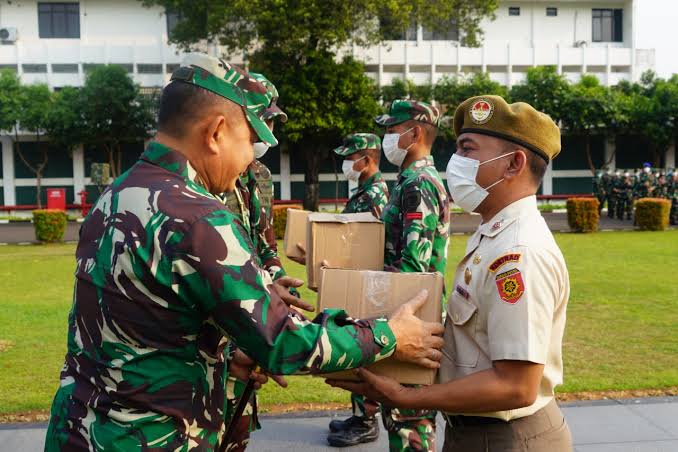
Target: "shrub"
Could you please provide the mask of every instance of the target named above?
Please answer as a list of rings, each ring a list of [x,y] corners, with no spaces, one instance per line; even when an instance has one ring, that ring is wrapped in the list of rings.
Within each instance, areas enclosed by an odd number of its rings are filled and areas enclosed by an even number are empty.
[[[64,211],[52,209],[33,210],[33,221],[37,240],[43,242],[50,243],[62,241],[65,232],[67,221],[67,216]]]
[[[566,203],[568,223],[572,231],[577,232],[594,232],[598,230],[599,216],[598,209],[599,203],[597,199],[593,198],[569,198]]]
[[[635,202],[635,213],[636,223],[641,230],[650,230],[655,231],[667,229],[669,222],[669,218],[671,206],[671,201],[659,198],[641,198]]]
[[[287,214],[287,208],[296,209],[303,209],[302,205],[298,204],[280,204],[273,206],[273,226],[275,234],[276,239],[283,239],[285,233]]]

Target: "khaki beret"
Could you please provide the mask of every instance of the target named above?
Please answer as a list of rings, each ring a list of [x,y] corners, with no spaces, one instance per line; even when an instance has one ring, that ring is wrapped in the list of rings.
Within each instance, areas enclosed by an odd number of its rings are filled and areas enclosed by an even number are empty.
[[[458,106],[454,116],[454,130],[457,137],[464,133],[477,133],[501,138],[515,143],[536,153],[549,162],[559,154],[561,148],[561,140],[560,129],[548,115],[537,110],[527,103],[521,102],[509,104],[500,96],[492,95],[471,97]]]

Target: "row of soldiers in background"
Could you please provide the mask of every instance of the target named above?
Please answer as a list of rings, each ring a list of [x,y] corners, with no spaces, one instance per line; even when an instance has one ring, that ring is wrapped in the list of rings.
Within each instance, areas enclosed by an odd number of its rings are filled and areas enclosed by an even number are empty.
[[[669,199],[671,203],[670,224],[674,225],[678,224],[678,169],[655,169],[646,163],[642,169],[632,170],[604,170],[598,170],[593,180],[593,194],[599,201],[599,214],[607,201],[607,214],[609,218],[632,220],[634,202],[638,199],[648,197]]]

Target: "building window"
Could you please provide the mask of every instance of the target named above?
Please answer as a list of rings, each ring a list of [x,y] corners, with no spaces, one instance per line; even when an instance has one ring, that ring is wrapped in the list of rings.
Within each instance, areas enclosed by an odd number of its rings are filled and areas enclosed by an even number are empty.
[[[622,9],[592,9],[592,42],[623,42],[622,26]]]
[[[80,26],[79,3],[38,3],[39,38],[80,38]]]
[[[162,64],[146,64],[138,63],[137,66],[137,70],[139,74],[162,74]]]
[[[520,16],[520,7],[509,7],[509,16]]]
[[[415,21],[412,21],[409,27],[405,30],[395,30],[389,23],[388,18],[381,18],[381,25],[384,30],[384,40],[411,41],[417,41],[417,25]]]
[[[423,40],[431,40],[454,41],[459,41],[459,31],[456,22],[452,21],[447,26],[442,29],[442,31],[438,30],[432,30],[425,27],[423,29]]]
[[[24,73],[46,73],[47,71],[47,65],[45,64],[22,64],[22,69]]]
[[[167,35],[170,40],[174,31],[178,23],[182,21],[182,17],[180,13],[170,10],[166,10],[167,31]]]
[[[546,16],[551,17],[555,17],[558,15],[558,11],[557,7],[547,7],[546,10]]]

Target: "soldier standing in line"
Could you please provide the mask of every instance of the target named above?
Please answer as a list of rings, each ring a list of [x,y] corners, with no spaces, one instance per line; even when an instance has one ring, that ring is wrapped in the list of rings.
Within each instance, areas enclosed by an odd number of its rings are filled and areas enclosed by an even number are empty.
[[[383,210],[387,203],[389,194],[387,185],[379,170],[379,166],[381,155],[381,141],[378,136],[370,133],[354,133],[345,137],[342,145],[333,151],[344,159],[341,169],[348,180],[358,182],[358,186],[348,201],[342,213],[353,213],[370,212],[377,218],[381,218]],[[374,441],[378,438],[379,430],[376,414],[379,410],[379,404],[360,395],[351,394],[352,416],[344,420],[332,420],[329,425],[330,433],[327,438],[328,443],[335,447],[345,447]]]
[[[384,154],[389,162],[401,169],[382,218],[385,224],[385,270],[397,272],[438,272],[444,275],[447,261],[450,221],[448,196],[431,154],[431,149],[437,135],[440,113],[437,108],[427,103],[414,100],[394,100],[391,105],[388,113],[375,118],[377,124],[386,128],[383,143]],[[382,405],[383,424],[389,435],[389,446],[391,451],[435,451],[435,411],[404,409]]]
[[[219,448],[232,413],[225,409],[226,372],[244,381],[250,377],[262,385],[267,377],[254,371],[255,362],[271,374],[332,372],[375,362],[389,356],[435,368],[440,355],[442,325],[420,321],[413,313],[426,301],[423,293],[396,311],[390,318],[354,319],[339,310],[326,310],[310,321],[282,300],[278,286],[261,266],[251,239],[235,216],[226,210],[216,195],[234,189],[236,180],[253,159],[252,144],[259,141],[276,146],[277,140],[257,112],[268,105],[265,87],[239,68],[204,54],[188,54],[163,91],[160,102],[157,134],[133,167],[115,180],[100,197],[83,224],[77,249],[74,295],[69,320],[67,352],[46,435],[45,451],[172,450],[207,451]],[[232,351],[224,361],[226,346]]]
[[[595,177],[593,179],[593,184],[592,191],[593,195],[597,198],[599,202],[598,212],[599,216],[601,212],[604,205],[607,194],[606,193],[605,183],[604,176],[607,172],[603,169],[601,169],[596,171]]]

